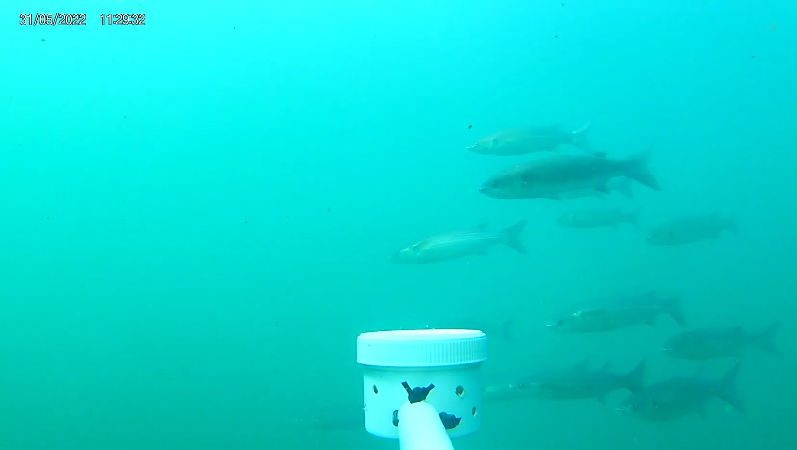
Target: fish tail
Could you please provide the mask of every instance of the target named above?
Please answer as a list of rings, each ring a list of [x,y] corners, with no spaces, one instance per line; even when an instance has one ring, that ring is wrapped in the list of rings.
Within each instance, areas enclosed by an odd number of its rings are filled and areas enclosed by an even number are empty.
[[[571,133],[571,144],[577,148],[581,150],[589,153],[593,153],[593,152],[588,140],[588,136],[592,125],[591,121],[580,128],[576,130]]]
[[[511,248],[522,254],[528,254],[521,239],[521,235],[526,224],[524,219],[502,231],[502,242]]]
[[[640,230],[639,219],[639,209],[636,210],[631,212],[627,214],[628,222],[638,231]]]
[[[744,404],[738,396],[736,390],[736,382],[741,364],[740,362],[727,372],[719,382],[720,383],[718,396],[727,403],[733,407],[738,411],[744,413],[745,409]]]
[[[667,312],[672,318],[676,322],[682,327],[686,327],[686,319],[681,306],[681,300],[679,296],[674,296],[667,301]]]
[[[645,374],[646,360],[642,360],[633,370],[626,375],[626,385],[627,389],[633,392],[638,390],[644,387],[644,378]]]
[[[773,341],[779,330],[781,323],[779,322],[775,322],[761,332],[754,335],[752,337],[754,345],[761,350],[774,356],[780,356],[780,352],[779,350]]]
[[[626,170],[625,175],[650,188],[658,191],[662,190],[658,182],[652,173],[648,170],[648,164],[651,152],[651,148],[628,160],[624,161]]]

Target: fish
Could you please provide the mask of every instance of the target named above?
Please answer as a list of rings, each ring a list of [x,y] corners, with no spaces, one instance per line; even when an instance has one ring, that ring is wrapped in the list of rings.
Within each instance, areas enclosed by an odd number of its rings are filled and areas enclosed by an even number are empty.
[[[501,231],[496,232],[488,231],[486,222],[470,230],[457,231],[436,235],[419,241],[399,250],[392,255],[388,260],[402,264],[422,264],[439,262],[472,255],[485,255],[490,247],[501,244],[506,245],[523,255],[528,254],[521,239],[521,235],[526,224],[525,219]]]
[[[532,398],[533,394],[531,390],[526,389],[526,385],[521,381],[513,381],[493,383],[484,386],[482,392],[482,401],[485,403],[498,403]]]
[[[568,144],[588,153],[592,153],[587,137],[591,127],[591,122],[574,131],[562,131],[558,125],[539,127],[525,127],[503,130],[484,137],[467,146],[466,150],[477,154],[503,156],[515,156],[539,152],[556,151],[558,146]]]
[[[721,399],[740,412],[745,413],[745,407],[736,392],[736,381],[740,368],[740,363],[738,363],[720,379],[710,379],[702,378],[697,375],[689,377],[677,377],[650,385],[634,392],[622,402],[617,411],[624,416],[651,421],[671,421],[695,413],[705,418],[707,406],[712,399],[717,398]]]
[[[666,246],[682,245],[705,240],[718,238],[724,231],[729,230],[738,237],[739,232],[735,217],[721,217],[717,212],[705,215],[687,216],[658,225],[647,233],[646,242],[653,245]]]
[[[604,405],[606,404],[606,395],[618,389],[625,389],[633,392],[644,387],[645,361],[641,361],[634,369],[625,374],[614,374],[609,369],[611,364],[606,364],[602,368],[594,370],[588,370],[588,360],[585,359],[565,370],[555,371],[549,371],[522,378],[512,383],[501,385],[488,385],[483,391],[483,400],[495,402],[531,398],[554,400],[573,400],[594,398]]]
[[[581,309],[548,323],[547,327],[555,332],[576,333],[585,333],[604,332],[635,325],[644,324],[655,326],[657,315],[668,314],[683,328],[686,324],[686,320],[680,306],[680,298],[676,296],[665,298],[659,296],[654,292],[650,291],[640,295],[626,295],[615,299],[604,301],[601,306]]]
[[[497,199],[522,199],[543,198],[561,200],[564,194],[575,191],[596,190],[605,193],[609,192],[606,184],[610,179],[621,176],[626,176],[652,189],[660,191],[661,187],[656,179],[648,169],[649,151],[630,159],[620,160],[606,158],[604,154],[587,155],[559,154],[512,167],[496,174],[482,183],[479,192],[489,197]]]
[[[780,352],[773,342],[780,326],[777,321],[761,332],[751,333],[744,331],[741,326],[719,327],[688,331],[677,335],[667,341],[661,349],[668,356],[679,359],[696,360],[706,360],[724,357],[742,357],[744,351],[749,347],[753,347],[775,356],[779,356]]]
[[[635,229],[639,229],[638,217],[639,211],[624,212],[621,208],[592,208],[571,211],[563,213],[557,218],[557,223],[562,226],[574,228],[587,228],[608,227],[617,228],[619,224],[626,223],[630,223]]]

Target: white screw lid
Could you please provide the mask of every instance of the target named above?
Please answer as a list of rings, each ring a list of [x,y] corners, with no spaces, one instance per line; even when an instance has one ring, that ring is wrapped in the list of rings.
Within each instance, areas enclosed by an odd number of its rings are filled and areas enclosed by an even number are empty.
[[[477,330],[455,329],[422,329],[418,330],[400,330],[362,333],[357,340],[357,362],[364,365],[401,368],[434,367],[454,366],[481,363],[485,361],[487,356],[487,343],[485,334]]]

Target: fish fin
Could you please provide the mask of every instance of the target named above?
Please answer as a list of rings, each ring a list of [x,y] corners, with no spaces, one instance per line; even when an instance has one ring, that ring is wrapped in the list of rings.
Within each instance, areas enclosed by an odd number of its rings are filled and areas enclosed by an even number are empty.
[[[581,150],[589,153],[593,153],[590,145],[588,140],[588,136],[591,129],[592,121],[579,128],[571,133],[571,144],[577,148]]]
[[[597,152],[593,153],[593,157],[594,156],[602,158],[606,158],[607,154],[606,152]]]
[[[631,212],[627,214],[628,222],[633,226],[635,230],[639,231],[640,229],[639,220],[639,211],[638,209],[636,210]]]
[[[485,231],[489,228],[489,224],[488,222],[484,222],[479,224],[473,228],[474,230]]]
[[[558,124],[553,124],[555,125],[550,125],[543,128],[543,129],[551,131],[558,130],[560,129],[560,125]]]
[[[780,356],[781,354],[779,350],[773,341],[774,338],[778,332],[781,324],[780,322],[775,322],[761,332],[752,336],[754,346],[761,350],[774,356]]]
[[[523,232],[526,224],[526,220],[522,220],[502,231],[502,239],[503,243],[521,254],[526,255],[527,252],[521,238]]]
[[[610,371],[612,365],[611,362],[607,362],[598,370],[601,371],[606,372]]]
[[[627,177],[621,177],[619,181],[615,181],[614,186],[615,190],[616,190],[622,194],[631,201],[635,198],[633,193],[631,179]]]
[[[626,382],[626,388],[633,393],[634,392],[644,387],[644,380],[646,364],[646,360],[643,359],[634,369],[625,376]]]
[[[656,317],[654,316],[646,321],[645,324],[650,326],[652,327],[656,327]]]
[[[686,327],[686,319],[682,311],[680,297],[671,297],[667,302],[667,312],[672,318],[672,319],[682,327]]]
[[[738,411],[742,413],[746,412],[746,410],[743,403],[736,393],[736,380],[741,366],[740,362],[727,372],[719,382],[719,397]]]
[[[602,404],[600,405],[606,406],[607,402],[605,396],[606,395],[600,395],[594,398],[598,399],[596,400]]]
[[[596,185],[594,189],[600,192],[607,194],[609,194],[609,191],[605,184],[606,183],[601,183],[601,184]]]
[[[412,250],[418,251],[427,249],[429,245],[429,241],[421,241],[411,246]]]
[[[662,190],[658,182],[648,168],[648,164],[651,152],[651,150],[649,149],[635,157],[624,161],[625,169],[625,175],[650,188],[658,191]]]

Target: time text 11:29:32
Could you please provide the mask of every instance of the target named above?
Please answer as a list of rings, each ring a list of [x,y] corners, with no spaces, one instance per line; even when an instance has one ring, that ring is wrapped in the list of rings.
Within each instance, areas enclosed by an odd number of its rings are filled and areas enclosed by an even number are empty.
[[[146,14],[101,14],[100,16],[102,25],[145,25],[146,18]]]

